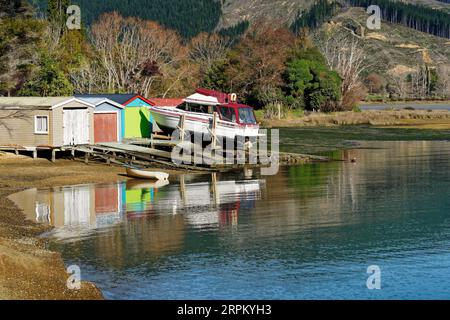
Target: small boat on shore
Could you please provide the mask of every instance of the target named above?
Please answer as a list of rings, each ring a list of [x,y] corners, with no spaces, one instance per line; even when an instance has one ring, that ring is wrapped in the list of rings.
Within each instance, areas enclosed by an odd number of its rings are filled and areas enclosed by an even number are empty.
[[[143,170],[134,168],[127,167],[126,170],[128,176],[139,179],[160,180],[168,180],[169,176],[169,174],[163,172],[159,172]]]
[[[176,130],[180,128],[181,119],[183,130],[192,133],[212,134],[213,130],[216,136],[234,140],[238,137],[253,138],[259,136],[259,124],[257,123],[253,108],[247,105],[237,103],[236,94],[227,94],[211,90],[203,89],[198,89],[196,93],[184,99],[182,104],[176,107],[148,107],[153,118],[160,129],[170,135]]]

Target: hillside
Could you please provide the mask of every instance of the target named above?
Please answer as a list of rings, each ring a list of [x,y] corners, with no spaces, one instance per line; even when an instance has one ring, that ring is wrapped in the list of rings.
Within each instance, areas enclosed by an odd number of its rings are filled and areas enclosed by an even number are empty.
[[[426,64],[434,66],[446,65],[450,66],[450,40],[433,36],[426,33],[420,32],[395,24],[384,22],[381,25],[381,30],[371,31],[364,27],[367,16],[364,10],[360,8],[350,8],[334,17],[330,22],[325,24],[321,29],[337,29],[336,32],[355,32],[362,42],[365,49],[368,63],[371,67],[370,70],[382,73],[391,74],[405,72],[409,69]]]
[[[346,33],[354,35],[364,52],[366,69],[361,76],[367,80],[369,75],[374,76],[385,86],[378,93],[389,93],[392,98],[423,98],[427,95],[424,91],[424,84],[436,81],[437,85],[432,85],[435,93],[439,96],[446,96],[450,90],[450,40],[438,37],[396,24],[385,22],[381,23],[381,30],[372,31],[365,28],[366,14],[362,8],[350,8],[335,16],[332,20],[322,26],[315,34],[329,34],[342,35]],[[320,46],[322,40],[315,42]],[[367,88],[371,86],[366,83]]]
[[[260,19],[270,18],[278,21],[281,23],[292,23],[300,10],[308,9],[316,0],[223,0],[222,10],[223,14],[219,24],[219,28],[232,26],[243,20],[254,21]]]

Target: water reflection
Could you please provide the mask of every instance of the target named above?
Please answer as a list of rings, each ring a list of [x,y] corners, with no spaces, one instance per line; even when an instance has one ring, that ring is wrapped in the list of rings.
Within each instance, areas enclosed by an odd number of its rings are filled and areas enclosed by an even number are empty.
[[[141,185],[135,181],[120,184],[59,188],[48,190],[28,190],[13,196],[31,219],[42,221],[56,226],[52,248],[61,252],[67,263],[80,265],[86,278],[98,284],[108,298],[163,299],[259,299],[346,298],[361,299],[384,298],[450,298],[449,282],[446,275],[450,269],[450,197],[450,142],[368,142],[361,145],[363,149],[335,152],[332,156],[340,161],[281,168],[277,175],[261,178],[254,173],[201,176],[185,176],[164,186]],[[367,267],[373,264],[380,265],[383,276],[383,290],[374,292],[366,289]]]
[[[260,199],[264,185],[264,180],[218,180],[216,173],[209,176],[202,176],[198,178],[181,176],[177,184],[169,185],[168,181],[149,182],[144,180],[131,180],[110,184],[86,185],[78,185],[38,190],[34,188],[11,195],[10,199],[24,212],[28,219],[56,227],[49,235],[60,240],[78,239],[104,228],[110,228],[119,223],[132,224],[134,220],[145,220],[156,216],[160,220],[175,221],[175,225],[181,223],[200,228],[238,223],[239,210],[254,207],[255,200]],[[172,226],[168,224],[164,229],[160,224],[157,229],[170,235]],[[184,214],[181,218],[173,219],[169,216]]]

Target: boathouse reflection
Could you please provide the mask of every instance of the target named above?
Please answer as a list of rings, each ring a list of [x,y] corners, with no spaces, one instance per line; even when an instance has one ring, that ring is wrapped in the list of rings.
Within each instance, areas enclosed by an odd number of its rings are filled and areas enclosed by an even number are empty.
[[[186,229],[219,228],[238,224],[240,210],[247,210],[255,207],[256,200],[261,198],[265,180],[219,181],[215,174],[200,180],[181,177],[179,183],[170,185],[166,182],[151,182],[136,180],[112,184],[82,185],[41,190],[30,189],[15,194],[9,197],[23,210],[28,219],[56,227],[48,235],[66,243],[73,241],[77,248],[73,248],[73,257],[85,251],[83,238],[88,238],[95,232],[100,232],[104,228],[110,229],[101,236],[95,237],[94,248],[99,259],[119,267],[136,263],[141,255],[158,256],[179,250],[184,246]]]

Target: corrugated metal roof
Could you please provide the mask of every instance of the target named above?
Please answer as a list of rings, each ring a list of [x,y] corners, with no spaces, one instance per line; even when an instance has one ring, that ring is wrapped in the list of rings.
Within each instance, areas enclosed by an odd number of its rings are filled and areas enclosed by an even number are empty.
[[[123,105],[112,100],[108,99],[104,97],[98,97],[92,98],[94,97],[77,97],[77,99],[91,104],[95,106],[97,106],[102,103],[107,103],[119,108],[124,108],[124,106]]]
[[[68,100],[72,99],[74,97],[0,97],[0,107],[5,108],[12,108],[29,109],[50,108],[53,106]]]
[[[123,104],[138,95],[136,94],[77,94],[74,96],[81,99],[90,98],[105,98],[113,101],[120,104]]]

